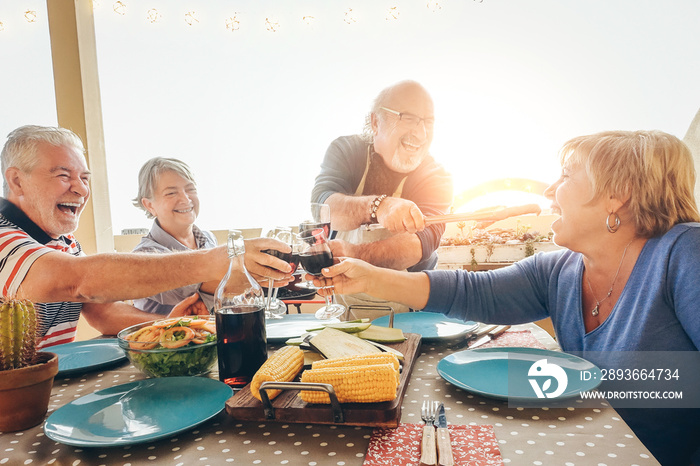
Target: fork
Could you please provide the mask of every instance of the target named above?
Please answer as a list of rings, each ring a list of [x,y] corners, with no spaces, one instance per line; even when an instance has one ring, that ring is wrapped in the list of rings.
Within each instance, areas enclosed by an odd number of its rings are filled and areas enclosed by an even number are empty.
[[[434,424],[438,402],[433,402],[426,400],[423,403],[421,410],[421,418],[426,424],[423,429],[421,444],[421,449],[420,466],[433,466],[437,465],[437,457],[436,440]]]

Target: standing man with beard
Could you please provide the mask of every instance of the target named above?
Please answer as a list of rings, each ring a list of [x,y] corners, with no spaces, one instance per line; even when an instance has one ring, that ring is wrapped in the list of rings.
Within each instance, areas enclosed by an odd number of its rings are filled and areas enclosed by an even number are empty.
[[[437,263],[437,249],[446,225],[436,224],[426,226],[424,216],[446,214],[452,202],[453,192],[451,175],[438,164],[428,152],[433,138],[434,116],[433,102],[425,88],[415,81],[402,81],[381,91],[374,101],[373,107],[366,119],[365,130],[362,135],[344,136],[333,141],[327,151],[312,192],[312,202],[329,204],[331,211],[331,228],[337,232],[336,240],[331,243],[334,256],[359,258],[378,266],[400,270],[418,271],[434,269]],[[366,296],[345,297],[346,304],[385,304]],[[408,310],[405,306],[386,302],[397,312]]]

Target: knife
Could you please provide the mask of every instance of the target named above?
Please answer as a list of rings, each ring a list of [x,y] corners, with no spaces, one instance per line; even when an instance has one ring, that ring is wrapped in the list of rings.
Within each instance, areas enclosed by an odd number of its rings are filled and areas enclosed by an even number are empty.
[[[490,330],[487,333],[473,341],[469,347],[469,349],[472,349],[487,343],[499,335],[503,333],[511,327],[510,325],[503,325],[501,326],[496,326]]]
[[[454,466],[454,461],[451,447],[451,443],[446,418],[444,404],[440,403],[436,419],[434,422],[436,429],[436,437],[438,460],[438,466]]]

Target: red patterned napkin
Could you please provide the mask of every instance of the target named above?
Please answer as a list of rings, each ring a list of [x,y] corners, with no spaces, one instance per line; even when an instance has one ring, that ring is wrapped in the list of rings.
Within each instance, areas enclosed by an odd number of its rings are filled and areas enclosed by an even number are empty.
[[[478,347],[480,348],[503,347],[523,347],[545,349],[547,348],[538,341],[536,337],[532,334],[530,330],[512,331],[509,330],[498,336],[489,342]]]
[[[402,424],[393,429],[378,428],[373,432],[363,466],[418,466],[420,459],[420,446],[423,424]],[[449,425],[451,443],[456,466],[463,465],[475,466],[490,465],[504,465],[492,425],[484,425],[469,426],[461,425]]]

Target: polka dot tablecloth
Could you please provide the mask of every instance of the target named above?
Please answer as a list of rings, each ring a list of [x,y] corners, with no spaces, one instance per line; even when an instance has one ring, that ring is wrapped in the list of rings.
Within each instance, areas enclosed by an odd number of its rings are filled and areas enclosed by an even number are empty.
[[[79,448],[56,443],[45,436],[41,425],[20,432],[0,433],[0,465],[155,465],[334,465],[338,466],[363,464],[373,429],[364,427],[316,425],[273,422],[238,422],[223,412],[214,418],[192,429],[166,439],[127,446],[103,448]],[[575,406],[560,408],[510,408],[506,402],[473,395],[446,382],[437,374],[436,365],[443,357],[459,349],[445,345],[431,344],[422,347],[414,368],[403,403],[401,423],[420,424],[420,406],[425,399],[438,399],[444,402],[449,423],[463,425],[492,425],[504,463],[514,465],[654,465],[658,464],[615,411],[603,404],[598,408],[579,408]],[[129,363],[114,368],[55,380],[49,407],[49,414],[65,404],[86,394],[116,385],[143,379],[143,375]],[[533,332],[541,342],[546,337]]]

